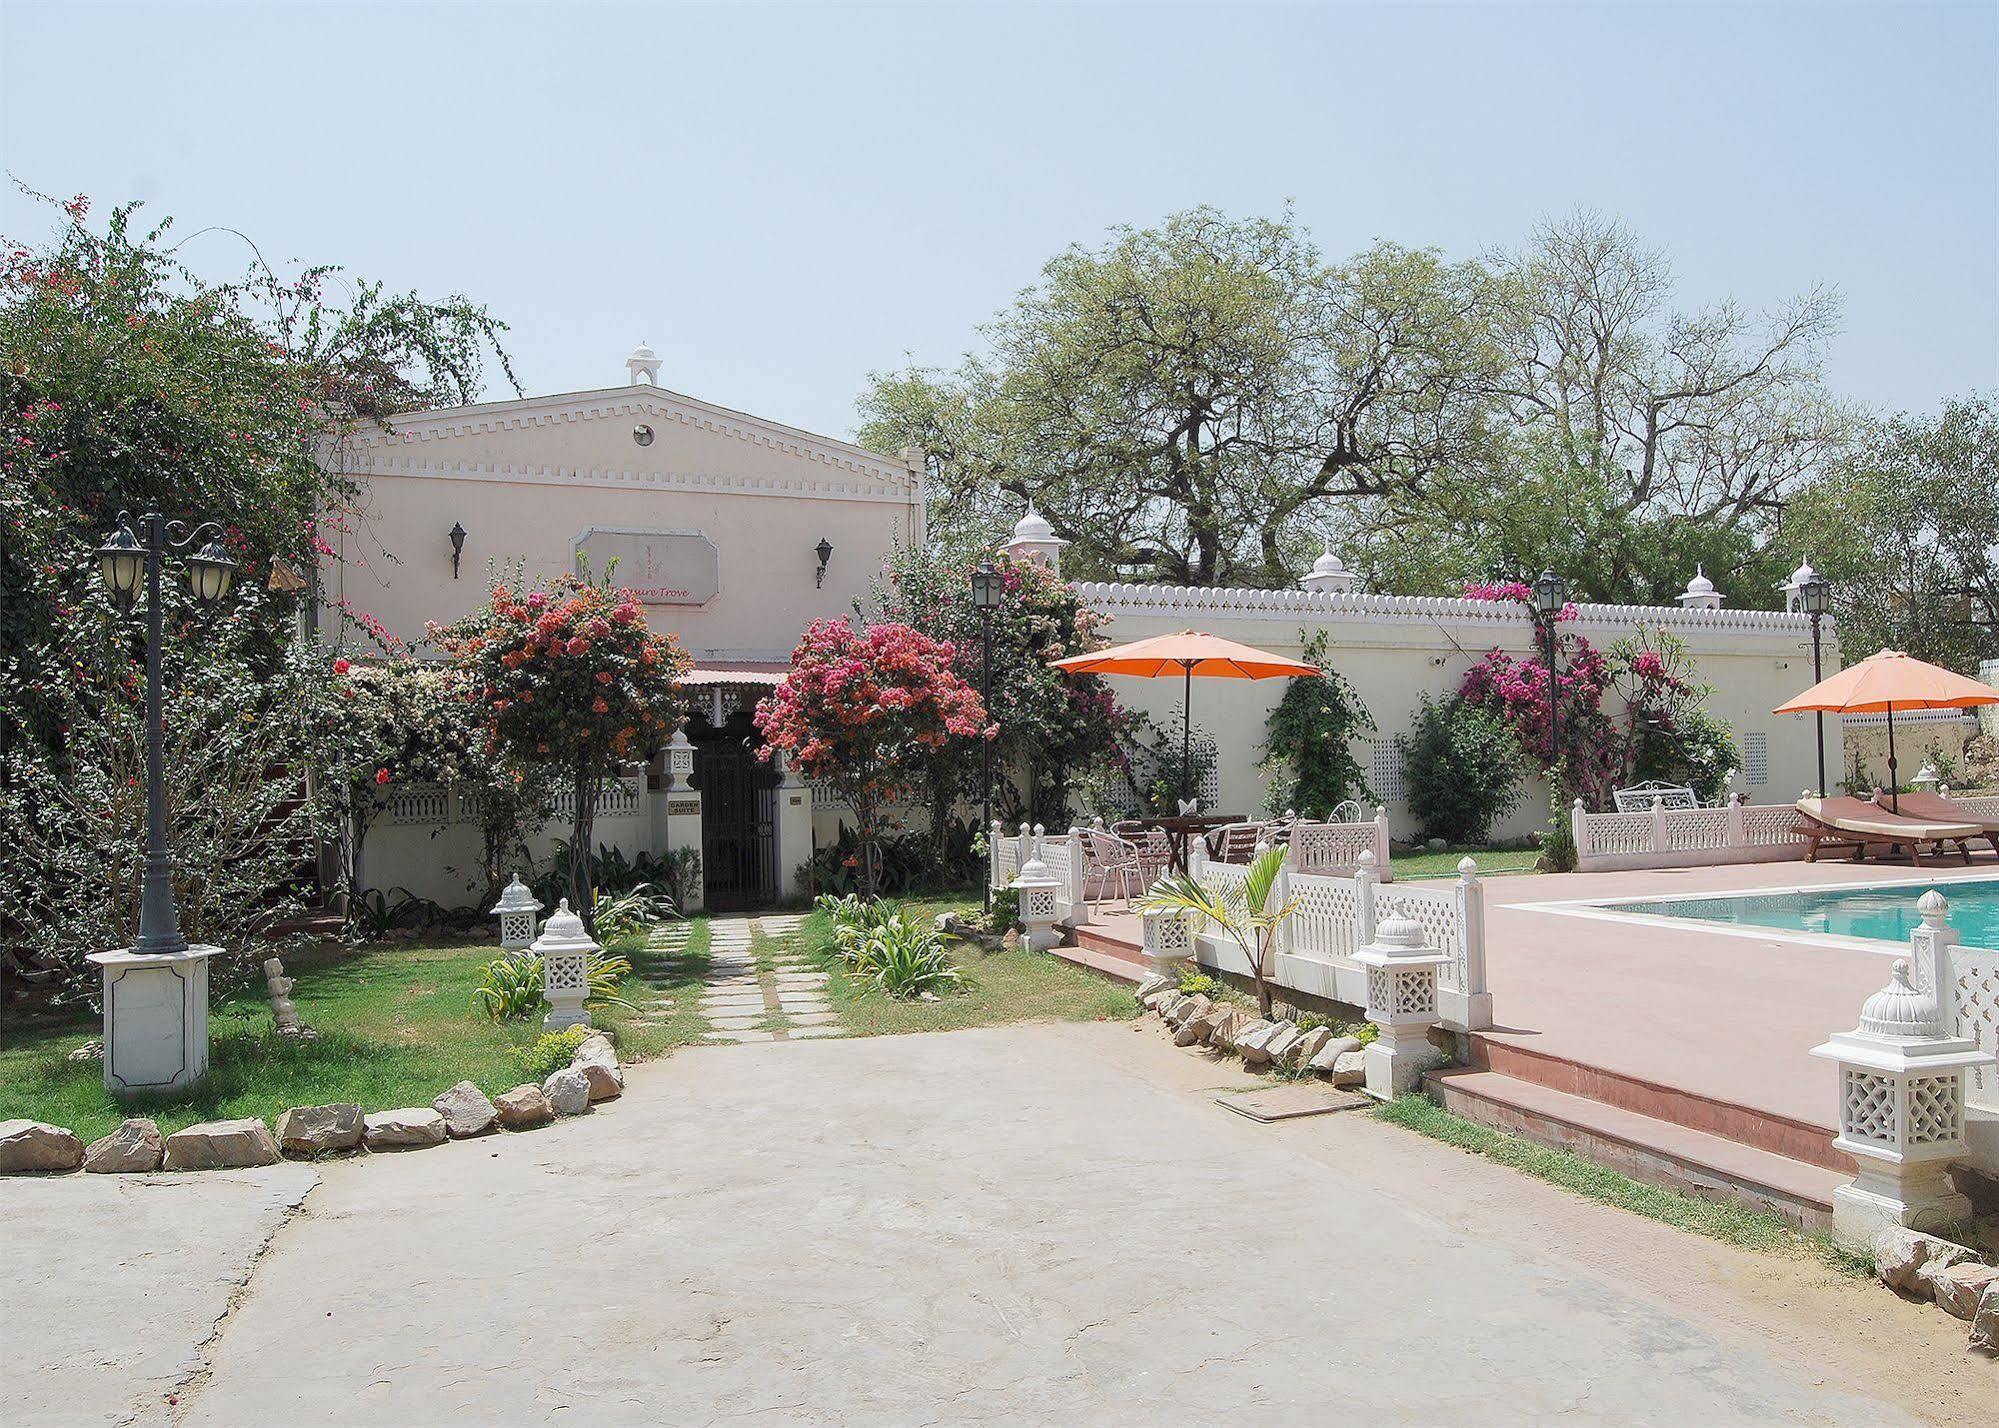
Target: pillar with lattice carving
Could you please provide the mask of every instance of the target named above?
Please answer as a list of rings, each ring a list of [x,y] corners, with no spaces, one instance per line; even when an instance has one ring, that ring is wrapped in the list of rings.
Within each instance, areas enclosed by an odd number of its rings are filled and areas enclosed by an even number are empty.
[[[1023,930],[1023,941],[1036,950],[1048,950],[1060,944],[1058,893],[1062,884],[1044,860],[1046,830],[1037,824],[1029,835],[1024,827],[1021,848],[1022,864],[1010,884],[1018,895],[1018,914]]]
[[[1423,928],[1398,905],[1392,903],[1374,930],[1373,939],[1356,953],[1355,959],[1366,971],[1365,1013],[1378,1029],[1378,1039],[1365,1050],[1364,1065],[1368,1094],[1388,1101],[1416,1089],[1425,1073],[1445,1059],[1429,1040],[1429,1030],[1439,1022],[1439,970],[1452,958],[1427,942]]]
[[[1839,1132],[1833,1146],[1854,1157],[1857,1178],[1834,1191],[1834,1233],[1842,1243],[1865,1247],[1881,1229],[1897,1225],[1926,1231],[1968,1218],[1970,1202],[1950,1185],[1948,1164],[1966,1151],[1966,1077],[1969,1070],[1994,1062],[1970,1038],[1956,1034],[1949,949],[1957,937],[1946,921],[1948,902],[1933,889],[1918,902],[1923,924],[1912,936],[1915,976],[1908,961],[1895,962],[1888,985],[1865,1001],[1855,1030],[1835,1034],[1810,1054],[1833,1061],[1838,1068]]]
[[[547,1030],[559,1030],[578,1025],[591,1025],[585,1005],[589,992],[589,958],[602,949],[589,936],[581,919],[573,912],[564,898],[546,922],[541,936],[534,942],[532,951],[542,959],[544,997],[549,1007],[543,1023]]]
[[[516,872],[491,911],[500,921],[500,947],[507,951],[526,951],[535,941],[536,918],[543,906]]]

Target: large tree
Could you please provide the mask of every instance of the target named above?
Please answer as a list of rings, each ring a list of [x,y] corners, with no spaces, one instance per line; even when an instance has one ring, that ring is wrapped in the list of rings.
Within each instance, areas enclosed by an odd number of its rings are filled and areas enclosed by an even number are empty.
[[[1849,660],[1890,646],[1971,672],[1979,659],[1999,655],[1999,408],[1990,394],[1948,399],[1935,416],[1900,416],[1870,424],[1850,454],[1807,486],[1788,512],[1784,543],[1832,580],[1842,644]]]
[[[929,454],[941,538],[990,533],[1031,495],[1070,541],[1071,571],[1088,577],[1127,574],[1194,584],[1281,582],[1339,497],[1412,486],[1481,461],[1501,353],[1491,341],[1491,282],[1478,264],[1448,265],[1431,253],[1381,245],[1343,264],[1328,264],[1292,220],[1234,220],[1204,207],[1172,216],[1157,229],[1119,228],[1100,250],[1073,247],[1048,261],[1039,282],[984,330],[985,348],[950,375],[918,369],[877,376],[861,400],[863,442],[888,450],[916,444]]]
[[[916,444],[929,454],[939,536],[947,542],[994,535],[1031,494],[1066,539],[1072,574],[1206,584],[1288,585],[1323,534],[1342,540],[1377,589],[1434,591],[1466,580],[1557,565],[1587,598],[1664,600],[1699,562],[1733,589],[1767,598],[1779,564],[1766,548],[1790,491],[1841,447],[1850,419],[1824,392],[1818,356],[1838,317],[1835,299],[1815,289],[1761,317],[1730,303],[1682,312],[1665,262],[1618,225],[1586,212],[1541,224],[1524,250],[1461,263],[1386,243],[1329,263],[1292,220],[1237,220],[1200,208],[1054,257],[1035,286],[984,329],[982,346],[953,373],[914,369],[877,377],[862,398],[863,440],[886,450]]]

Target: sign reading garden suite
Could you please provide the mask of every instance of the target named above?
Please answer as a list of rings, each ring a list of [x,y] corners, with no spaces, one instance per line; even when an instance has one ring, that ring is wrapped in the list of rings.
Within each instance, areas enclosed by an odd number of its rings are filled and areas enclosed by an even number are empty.
[[[719,591],[719,552],[715,544],[701,531],[590,527],[576,540],[577,571],[621,588],[629,588],[641,603],[649,605],[701,606],[714,599]]]

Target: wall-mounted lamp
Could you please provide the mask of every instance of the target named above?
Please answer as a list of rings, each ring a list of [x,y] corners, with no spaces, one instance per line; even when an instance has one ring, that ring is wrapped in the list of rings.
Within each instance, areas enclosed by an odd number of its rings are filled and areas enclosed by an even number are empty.
[[[815,574],[815,588],[822,588],[827,566],[834,549],[828,539],[822,537],[814,549],[817,559],[817,568]]]
[[[448,535],[452,550],[452,568],[454,581],[459,578],[461,556],[467,534],[461,523],[455,522]]]

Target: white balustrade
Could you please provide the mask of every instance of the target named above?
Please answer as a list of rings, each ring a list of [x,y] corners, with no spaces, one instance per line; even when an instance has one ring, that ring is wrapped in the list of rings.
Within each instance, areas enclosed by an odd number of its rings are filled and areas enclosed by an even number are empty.
[[[1578,798],[1570,812],[1579,870],[1588,872],[1786,860],[1803,857],[1808,845],[1791,830],[1799,817],[1793,805],[1745,805],[1735,794],[1720,808],[1669,808],[1657,797],[1648,811],[1594,814]]]

